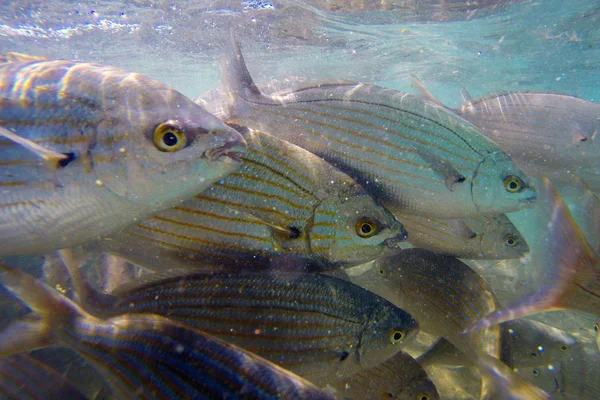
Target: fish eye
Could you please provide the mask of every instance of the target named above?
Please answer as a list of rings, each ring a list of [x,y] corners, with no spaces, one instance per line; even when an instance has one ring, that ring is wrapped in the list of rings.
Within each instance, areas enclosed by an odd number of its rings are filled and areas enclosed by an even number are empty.
[[[599,324],[595,324],[594,327],[594,331],[597,332],[599,331]]]
[[[534,376],[538,376],[539,374],[539,373],[538,369],[534,369],[533,368],[532,373]]]
[[[516,176],[512,175],[508,175],[504,180],[505,189],[510,193],[514,193],[519,192],[522,188],[523,184],[521,180],[521,179]]]
[[[395,344],[402,340],[404,338],[405,334],[406,333],[402,330],[394,330],[390,335],[390,340],[391,344]]]
[[[379,227],[377,221],[371,218],[366,217],[362,217],[356,222],[355,227],[356,233],[362,238],[369,238],[380,232],[379,231]]]
[[[378,271],[381,276],[385,276],[386,274],[385,270],[382,268],[381,267]]]
[[[519,243],[520,239],[516,236],[512,234],[506,234],[503,239],[504,245],[508,246],[509,247],[513,247],[517,245]]]
[[[560,350],[564,352],[566,352],[569,348],[568,346],[563,344],[563,345],[560,346]]]
[[[155,128],[153,138],[154,143],[158,150],[165,152],[174,152],[179,150],[186,146],[187,142],[187,138],[185,133],[179,125],[171,121],[162,123]]]
[[[426,394],[421,394],[417,396],[417,400],[429,400],[429,396]]]

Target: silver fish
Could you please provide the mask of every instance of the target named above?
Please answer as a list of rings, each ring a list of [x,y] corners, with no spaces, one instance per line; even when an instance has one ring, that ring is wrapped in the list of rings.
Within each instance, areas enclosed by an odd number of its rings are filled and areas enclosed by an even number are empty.
[[[192,269],[208,263],[244,266],[283,264],[272,260],[283,257],[291,270],[291,260],[308,261],[320,269],[359,264],[374,259],[406,237],[406,231],[390,212],[380,205],[349,177],[310,152],[262,132],[250,130],[243,133],[248,145],[247,153],[242,156],[242,167],[205,191],[171,209],[163,211],[101,244],[102,249],[128,259],[147,268],[160,269],[177,265],[183,269]]]
[[[393,211],[439,218],[459,218],[483,214],[496,214],[531,207],[536,195],[527,178],[502,150],[471,124],[445,108],[407,93],[361,83],[325,83],[265,95],[255,85],[246,67],[238,44],[234,41],[234,51],[224,64],[224,78],[232,103],[224,106],[223,117],[233,122],[258,128],[298,145],[318,155],[347,172]]]
[[[57,345],[73,349],[94,366],[105,377],[118,399],[164,399],[168,398],[195,399],[250,398],[273,399],[333,399],[333,396],[295,375],[251,353],[203,332],[153,314],[122,315],[108,319],[100,319],[89,314],[72,301],[23,272],[0,263],[0,280],[9,291],[32,309],[33,313],[11,323],[0,332],[0,355],[9,355],[37,348]]]
[[[347,378],[339,379],[330,384],[342,398],[353,400],[379,399],[416,400],[439,400],[439,395],[435,386],[423,368],[408,354],[402,351],[375,367],[355,374]]]
[[[533,164],[547,174],[545,171],[567,170],[574,171],[579,168],[600,168],[600,146],[595,136],[600,132],[600,104],[595,103],[564,94],[541,92],[512,92],[475,100],[469,99],[455,111],[464,118],[472,123],[497,144],[518,163]]]
[[[239,133],[175,90],[148,77],[107,66],[68,61],[32,60],[14,56],[0,66],[0,255],[35,253],[39,254],[77,245],[112,234],[123,228],[192,196],[239,167],[238,155],[245,151],[245,142]]]
[[[545,195],[542,204],[542,212],[547,218],[546,225],[549,230],[545,251],[537,262],[538,268],[544,272],[542,283],[535,292],[528,295],[514,303],[493,312],[471,327],[470,331],[491,326],[506,321],[540,312],[561,309],[573,309],[597,315],[600,315],[600,259],[598,255],[586,240],[581,230],[577,225],[559,194],[549,180],[543,179],[543,188]]]
[[[253,272],[237,271],[232,273],[150,274],[119,289],[109,296],[95,292],[70,265],[72,277],[83,306],[96,315],[113,316],[123,313],[150,313],[172,318],[253,352],[321,386],[338,377],[342,377],[374,366],[392,356],[416,335],[419,325],[408,313],[370,292],[343,280],[317,274],[278,272]]]
[[[409,242],[412,246],[460,258],[473,259],[504,259],[519,258],[530,250],[525,239],[507,216],[503,214],[450,220],[410,215],[404,215],[398,214],[397,218],[407,230]]]

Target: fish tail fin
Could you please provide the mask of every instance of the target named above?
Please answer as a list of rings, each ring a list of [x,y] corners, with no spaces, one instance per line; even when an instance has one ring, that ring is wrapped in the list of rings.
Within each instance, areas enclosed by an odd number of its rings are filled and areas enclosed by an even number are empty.
[[[544,283],[536,292],[505,308],[492,313],[465,331],[467,332],[486,327],[506,321],[545,311],[568,308],[578,309],[584,311],[585,304],[578,303],[579,295],[584,290],[579,282],[600,279],[597,266],[600,262],[597,255],[586,240],[581,230],[577,225],[561,197],[547,178],[543,178],[544,202],[540,203],[544,215],[549,216],[549,220],[546,224],[549,230],[548,240],[545,244],[545,251],[536,262],[540,270],[547,271],[544,277]]]
[[[230,30],[230,36],[232,53],[222,61],[222,67],[224,87],[224,91],[228,94],[230,102],[224,116],[228,119],[234,119],[238,117],[244,116],[246,108],[244,104],[246,100],[259,100],[265,97],[253,80],[248,70],[238,41],[233,30]]]
[[[85,314],[76,304],[58,292],[26,273],[0,262],[0,282],[6,289],[30,308],[32,312],[24,317],[12,322],[0,332],[0,356],[32,350],[52,345],[55,341],[54,331],[66,321],[69,321],[78,316]]]

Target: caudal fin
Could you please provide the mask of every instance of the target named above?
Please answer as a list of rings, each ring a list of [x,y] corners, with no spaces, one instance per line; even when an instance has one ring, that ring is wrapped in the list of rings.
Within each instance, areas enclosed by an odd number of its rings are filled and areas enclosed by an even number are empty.
[[[55,342],[54,331],[64,323],[68,323],[74,318],[85,313],[81,308],[58,292],[24,272],[0,262],[0,282],[6,289],[30,308],[33,312],[11,323],[0,332],[0,356],[33,350],[51,345]]]

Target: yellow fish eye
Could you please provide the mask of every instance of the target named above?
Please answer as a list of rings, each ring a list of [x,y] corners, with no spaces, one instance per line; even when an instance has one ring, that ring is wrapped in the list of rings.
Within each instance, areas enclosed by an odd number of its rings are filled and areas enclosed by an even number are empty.
[[[185,147],[187,143],[187,137],[184,131],[175,123],[170,121],[168,122],[162,123],[155,128],[153,138],[154,143],[158,150],[165,152],[175,152]]]
[[[560,346],[560,350],[564,352],[566,352],[569,348],[568,346],[563,344],[563,345]]]
[[[386,275],[386,271],[382,268],[381,267],[378,271],[381,276],[385,276]]]
[[[377,221],[371,218],[365,217],[361,217],[357,222],[355,226],[356,233],[362,238],[368,238],[373,236],[379,232],[379,227]]]
[[[514,235],[512,234],[507,234],[503,239],[504,244],[509,247],[513,247],[515,246],[519,243],[520,239]]]
[[[504,179],[504,181],[505,189],[510,193],[514,193],[518,192],[523,189],[522,188],[523,184],[521,180],[521,179],[516,176],[512,175],[508,176]]]
[[[417,396],[417,400],[429,400],[429,396],[426,394],[421,394]]]
[[[405,335],[405,332],[402,330],[394,330],[390,335],[390,343],[392,344],[396,344],[401,341],[402,341]]]

